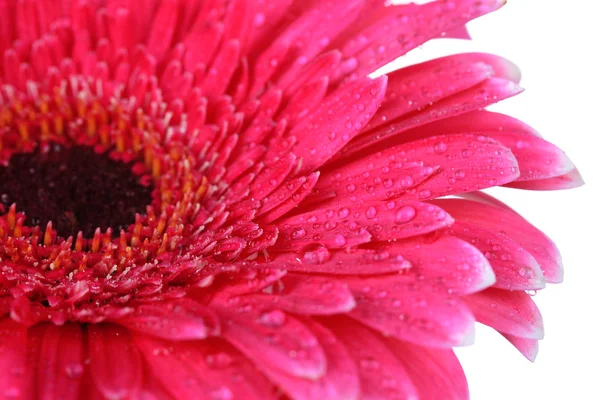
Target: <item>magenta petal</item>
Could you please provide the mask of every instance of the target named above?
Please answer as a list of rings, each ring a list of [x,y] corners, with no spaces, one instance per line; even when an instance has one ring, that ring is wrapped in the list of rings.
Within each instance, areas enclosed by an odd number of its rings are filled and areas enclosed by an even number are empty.
[[[460,54],[458,55],[436,59],[391,72],[388,76],[388,82],[386,94],[381,106],[371,121],[365,126],[365,131],[390,123],[407,114],[418,110],[435,102],[476,85],[491,77],[493,73],[492,67],[478,60],[465,57],[466,55]]]
[[[461,0],[450,3],[438,2],[431,2],[422,5],[406,4],[393,5],[386,3],[384,7],[372,7],[373,13],[364,15],[363,19],[372,23],[366,27],[345,43],[341,50],[345,57],[354,56],[357,60],[359,66],[355,72],[359,77],[373,72],[380,67],[444,32],[463,25],[473,19],[500,8],[505,2],[496,0],[477,1],[473,0]],[[427,21],[424,26],[423,21]]]
[[[537,307],[529,295],[522,291],[510,291],[492,288],[484,291],[467,296],[463,298],[475,316],[478,321],[495,329],[500,332],[530,339],[542,339],[544,335],[542,317]]]
[[[418,391],[418,399],[423,400],[439,400],[442,392],[445,400],[464,400],[469,398],[469,392],[466,377],[459,361],[452,350],[427,348],[392,339],[388,339],[387,343],[394,353],[405,365],[410,377]]]
[[[563,272],[561,258],[557,248],[549,238],[519,215],[506,206],[497,206],[476,201],[457,199],[445,199],[443,200],[432,200],[433,203],[443,208],[457,220],[474,224],[480,227],[505,236],[519,244],[534,257],[542,269],[547,282],[555,283],[562,282]]]
[[[334,155],[361,131],[375,113],[383,99],[387,83],[387,77],[383,76],[374,80],[366,78],[352,82],[340,88],[325,99],[317,110],[293,128],[289,135],[298,136],[298,142],[293,151],[302,160],[301,167],[301,172],[310,172],[317,169]]]
[[[141,385],[142,373],[141,357],[127,329],[114,324],[89,324],[88,329],[88,340],[91,374],[97,388],[106,398],[117,399],[134,397]],[[114,359],[117,355],[119,359],[119,368],[115,368]]]
[[[472,344],[474,337],[474,317],[466,306],[454,296],[435,293],[427,288],[428,283],[420,283],[414,280],[401,277],[383,277],[377,278],[349,279],[345,280],[353,294],[357,305],[348,315],[379,331],[385,335],[425,346],[442,347],[458,346]]]
[[[512,290],[543,289],[547,283],[540,266],[533,256],[526,251],[522,246],[505,235],[480,227],[476,224],[461,221],[457,221],[443,233],[457,237],[474,245],[488,260],[493,269],[496,276],[495,287]],[[443,205],[444,200],[439,200],[438,204]]]
[[[496,280],[493,270],[484,255],[476,248],[463,240],[447,237],[443,237],[432,243],[428,244],[418,241],[392,244],[391,247],[400,252],[412,265],[408,273],[416,275],[418,281],[435,282],[436,286],[442,287],[449,293],[466,294],[480,291],[494,284]]]
[[[225,342],[212,340],[207,343],[203,341],[170,343],[165,341],[139,335],[134,338],[136,342],[150,367],[154,377],[161,381],[164,387],[175,399],[188,400],[207,400],[227,398],[258,400],[276,398],[271,386],[259,372],[238,352]]]
[[[409,176],[410,184],[402,184],[411,189],[398,193],[391,190],[390,194],[405,201],[422,200],[453,194],[467,192],[510,182],[518,178],[519,173],[517,161],[508,149],[492,139],[480,136],[464,134],[451,135],[432,137],[391,147],[376,153],[339,166],[326,174],[336,178],[346,186],[336,189],[337,196],[347,197],[352,200],[357,187],[362,184],[365,178],[357,174],[380,173],[377,171],[388,171],[397,166],[401,169],[419,162],[422,166],[418,169],[431,173],[437,171],[415,187],[410,187],[413,183]],[[403,172],[398,170],[396,177],[388,177],[392,184],[405,180]],[[355,181],[347,181],[353,177],[360,177]]]
[[[294,166],[296,165],[296,157],[290,153],[289,155],[277,160],[266,166],[262,170],[253,181],[251,185],[249,194],[253,199],[257,201],[261,200],[267,196],[281,184],[289,174]]]
[[[263,365],[268,369],[280,369],[281,371],[300,378],[315,379],[322,377],[326,369],[326,361],[325,354],[318,340],[308,327],[295,318],[279,310],[261,312],[250,306],[246,312],[234,313],[231,309],[238,300],[233,298],[231,303],[214,304],[218,309],[219,315],[228,322],[223,327],[222,336],[254,362],[259,368]]]
[[[504,185],[509,187],[528,190],[563,190],[575,188],[582,186],[584,183],[583,179],[580,173],[577,169],[574,169],[563,175],[545,179],[522,181],[514,181]]]
[[[83,349],[83,339],[80,324],[68,324],[63,326],[48,325],[43,336],[40,353],[40,365],[37,376],[38,380],[38,395],[40,400],[47,400],[62,399],[66,400],[79,398],[79,391],[84,370]]]
[[[360,382],[360,399],[417,399],[418,395],[404,364],[394,356],[382,337],[359,323],[343,317],[323,319],[324,324],[333,332],[347,349],[351,357],[357,365]]]
[[[537,339],[530,339],[516,336],[504,333],[501,334],[518,350],[526,357],[529,361],[534,362],[537,356],[539,349],[539,344]]]
[[[375,275],[401,271],[410,268],[410,264],[395,248],[377,250],[367,249],[353,249],[349,251],[330,251],[321,245],[307,249],[300,254],[288,253],[279,254],[272,261],[273,265],[286,270],[310,273],[319,273],[337,275]]]
[[[258,293],[242,297],[241,300],[266,308],[277,308],[297,314],[316,315],[327,315],[347,312],[354,308],[355,302],[350,290],[342,283],[330,278],[315,276],[308,276],[292,274],[288,274],[280,280],[283,287],[282,291],[275,294],[268,294]]]
[[[319,178],[320,172],[313,172],[305,178],[301,177],[293,183],[289,182],[285,184],[279,189],[274,192],[269,198],[268,205],[272,208],[265,212],[263,207],[259,210],[260,220],[266,224],[274,221],[299,205],[312,191]]]
[[[218,333],[219,329],[218,321],[212,310],[189,299],[182,299],[167,303],[142,304],[137,306],[135,314],[129,315],[114,321],[114,322],[125,326],[130,329],[149,335],[163,338],[171,340],[179,340],[202,339],[214,334]]]
[[[477,85],[434,103],[428,107],[424,107],[419,112],[410,114],[405,118],[372,130],[358,137],[354,140],[340,152],[340,157],[345,157],[353,155],[370,146],[377,144],[376,149],[384,149],[395,143],[394,141],[407,142],[407,137],[400,134],[408,130],[423,126],[427,124],[480,109],[520,93],[522,89],[512,81],[500,78],[491,78]],[[389,138],[391,144],[383,140]],[[443,130],[437,134],[446,134]],[[409,135],[408,140],[412,140]]]
[[[440,208],[430,204],[417,202],[405,203],[397,202],[393,201],[370,201],[355,203],[349,202],[347,206],[329,207],[316,210],[280,220],[279,225],[301,226],[313,224],[334,225],[347,221],[351,221],[365,228],[371,235],[371,241],[384,241],[402,239],[427,233],[451,224],[453,220],[447,213]],[[335,198],[332,203],[336,203]]]
[[[268,368],[264,372],[288,394],[295,400],[307,400],[318,399],[329,400],[346,399],[351,400],[359,398],[359,377],[356,364],[349,354],[347,349],[330,331],[314,321],[308,319],[303,322],[311,329],[323,347],[327,360],[327,370],[321,378],[314,380],[297,378],[276,369]]]
[[[2,355],[0,358],[0,369],[5,372],[0,374],[0,387],[5,398],[13,398],[17,399],[22,397],[27,385],[26,381],[27,373],[25,373],[28,368],[27,363],[27,331],[24,326],[15,322],[9,318],[2,318],[0,321],[0,351]],[[11,373],[8,371],[20,371],[20,373]]]

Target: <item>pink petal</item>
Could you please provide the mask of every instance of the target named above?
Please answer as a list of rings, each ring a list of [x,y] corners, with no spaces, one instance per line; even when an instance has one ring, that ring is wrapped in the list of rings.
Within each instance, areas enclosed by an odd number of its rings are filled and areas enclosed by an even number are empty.
[[[530,339],[542,339],[544,335],[542,317],[531,297],[522,291],[509,291],[501,289],[490,288],[490,289],[464,297],[464,300],[472,311],[478,321],[495,329],[500,332]]]
[[[270,198],[270,199],[276,203],[277,205],[265,213],[263,209],[261,209],[258,215],[263,214],[260,219],[260,221],[266,224],[274,221],[296,207],[311,193],[314,186],[318,180],[320,173],[318,172],[313,172],[305,178],[300,178],[299,183],[301,184],[294,191],[290,190],[289,183],[282,187],[282,191],[276,190]],[[284,197],[282,200],[280,196]]]
[[[558,283],[562,281],[563,273],[561,258],[557,248],[549,238],[519,215],[510,209],[474,201],[458,199],[446,199],[442,201],[433,199],[432,203],[441,207],[451,214],[455,219],[474,224],[480,227],[505,236],[519,244],[535,258],[544,273],[547,282]]]
[[[511,182],[504,185],[509,187],[528,190],[563,190],[575,188],[582,186],[584,183],[583,179],[580,173],[577,169],[572,169],[571,171],[563,175],[550,178],[537,180],[517,181]]]
[[[358,399],[360,391],[357,366],[342,343],[330,331],[314,321],[308,319],[303,322],[310,328],[323,347],[327,361],[327,370],[321,378],[314,380],[296,378],[276,369],[266,369],[265,373],[271,380],[275,382],[288,394],[294,399],[303,400],[321,399],[326,400],[349,399]]]
[[[352,221],[346,221],[339,224],[334,221],[323,224],[315,224],[301,225],[303,224],[291,225],[286,223],[278,224],[279,232],[279,238],[275,249],[279,252],[301,250],[309,246],[320,245],[333,249],[351,247],[366,243],[371,240],[371,236],[367,230]]]
[[[291,23],[285,30],[276,36],[273,45],[281,41],[286,41],[292,44],[291,49],[291,58],[281,75],[277,80],[278,86],[285,87],[294,80],[299,71],[304,65],[322,52],[343,30],[354,22],[364,4],[362,0],[334,0],[326,2],[316,2],[306,3],[312,6]],[[334,17],[336,22],[332,23]],[[303,3],[295,3],[304,5]]]
[[[194,72],[197,68],[201,67],[205,68],[212,59],[221,41],[223,33],[223,25],[219,23],[213,23],[200,26],[188,34],[183,43],[187,50],[183,59],[185,68],[188,71]]]
[[[137,306],[135,314],[129,315],[114,321],[114,322],[141,333],[171,340],[180,340],[203,339],[211,335],[218,333],[219,329],[218,321],[211,310],[189,299],[182,299],[166,303],[162,303],[142,304]]]
[[[395,122],[372,130],[358,137],[341,151],[340,157],[346,157],[356,153],[376,143],[375,150],[384,149],[396,143],[395,141],[406,142],[406,137],[399,134],[401,133],[436,121],[463,114],[480,109],[520,93],[522,89],[512,81],[500,78],[491,78],[478,85],[441,100],[421,110]],[[382,141],[390,137],[391,143]],[[445,134],[442,130],[440,133]]]
[[[292,125],[299,124],[301,119],[313,112],[316,107],[323,103],[328,88],[329,78],[326,76],[319,80],[303,86],[290,100],[286,108],[281,113],[277,120],[287,119]]]
[[[435,174],[439,170],[439,166],[423,165],[423,160],[406,163],[390,163],[379,168],[365,171],[365,165],[359,162],[351,164],[346,168],[342,167],[331,172],[326,171],[307,200],[310,203],[325,201],[329,204],[336,205],[343,205],[353,204],[364,201],[380,200],[394,198],[416,186]]]
[[[267,369],[279,369],[295,377],[311,379],[319,379],[326,372],[326,360],[324,351],[317,338],[308,327],[295,318],[278,310],[262,312],[250,307],[242,312],[235,312],[227,302],[212,303],[218,310],[219,316],[224,320],[222,336],[254,362],[260,369],[263,365]]]
[[[257,176],[251,185],[249,196],[258,201],[261,200],[267,196],[281,184],[290,173],[292,169],[296,164],[296,157],[290,153],[289,155],[266,166]]]
[[[342,87],[326,98],[319,108],[293,129],[290,134],[298,137],[298,141],[293,151],[302,161],[301,166],[301,172],[310,172],[316,169],[337,153],[347,143],[357,135],[375,113],[381,103],[386,89],[387,77],[383,77],[373,80],[367,78],[356,81]]]
[[[444,400],[463,400],[469,398],[469,392],[466,378],[460,363],[452,350],[440,349],[418,346],[389,338],[387,342],[394,355],[404,363],[411,379],[417,389],[419,400],[438,400],[443,392]]]
[[[0,369],[4,372],[0,374],[0,387],[5,398],[21,398],[29,383],[26,383],[27,353],[27,332],[26,327],[13,321],[11,318],[2,318],[0,321]],[[8,371],[16,371],[19,373],[11,373]]]
[[[328,175],[333,176],[346,185],[335,194],[353,199],[354,190],[361,185],[360,181],[347,181],[347,178],[356,177],[358,173],[377,173],[382,170],[387,171],[398,165],[401,170],[406,165],[415,165],[412,163],[423,163],[421,170],[437,171],[425,181],[403,193],[391,192],[392,196],[399,197],[402,201],[423,200],[495,186],[512,181],[519,176],[517,161],[509,150],[494,140],[479,136],[463,134],[433,137],[398,145],[340,166],[324,175],[324,181]],[[402,171],[397,171],[398,178],[388,177],[392,182],[404,180]],[[401,185],[410,187],[408,183]],[[410,183],[413,183],[409,176]]]
[[[392,244],[391,246],[413,265],[408,272],[416,277],[418,281],[431,282],[436,286],[443,288],[443,292],[461,294],[478,292],[494,284],[495,278],[493,270],[485,257],[478,249],[464,241],[455,238],[443,237],[432,243],[427,243],[419,239]]]
[[[272,294],[260,293],[244,296],[240,300],[267,308],[278,308],[291,313],[311,315],[328,315],[348,312],[356,305],[351,293],[345,285],[330,278],[315,276],[308,276],[292,274],[288,274],[279,281],[284,288]]]
[[[128,330],[117,325],[111,324],[89,324],[88,329],[88,340],[91,374],[98,390],[107,398],[127,398],[134,397],[141,385],[142,373],[141,357],[133,342]],[[114,359],[117,355],[119,360],[119,368],[115,369]]]
[[[203,341],[195,342],[183,342],[173,343],[140,335],[135,337],[136,342],[150,367],[154,378],[160,380],[167,391],[176,399],[188,400],[203,399],[240,398],[256,400],[263,399],[275,399],[275,395],[269,384],[248,361],[229,345],[222,341],[211,340],[208,344]]]
[[[520,245],[506,236],[488,229],[482,228],[475,224],[461,221],[456,221],[450,228],[444,231],[445,234],[457,237],[475,246],[481,253],[485,255],[492,267],[496,276],[495,287],[512,290],[541,289],[545,287],[546,280],[540,267],[535,258]],[[438,204],[443,205],[444,200],[440,200]]]
[[[538,340],[534,339],[529,339],[516,336],[508,334],[502,333],[505,338],[530,361],[534,362],[538,354],[539,348]]]
[[[392,5],[386,4],[386,7],[373,8],[379,15],[372,16],[367,14],[365,20],[371,19],[371,24],[363,29],[354,37],[346,42],[346,46],[342,47],[342,52],[346,58],[352,56],[357,59],[359,66],[355,72],[356,76],[364,76],[376,70],[380,67],[444,32],[463,25],[473,19],[497,9],[503,5],[503,1],[493,0],[482,1],[468,0],[462,0],[449,3],[439,2],[432,2],[418,6],[411,4]]]
[[[382,334],[425,346],[444,347],[467,345],[472,343],[474,335],[474,318],[468,308],[453,296],[435,293],[414,280],[403,277],[349,279],[345,280],[353,294],[357,305],[348,315],[381,332]]]
[[[62,326],[48,325],[43,336],[40,353],[40,364],[37,377],[38,396],[40,400],[69,399],[78,399],[81,382],[85,367],[83,363],[83,340],[80,324],[73,323]]]
[[[161,4],[155,15],[156,16],[150,27],[149,37],[147,45],[150,52],[159,60],[166,54],[170,47],[174,36],[176,27],[178,26],[179,6],[178,2],[173,0],[160,2]]]
[[[396,251],[393,248],[380,250],[360,249],[354,249],[347,251],[330,251],[326,248],[322,246],[309,248],[300,254],[288,253],[279,254],[270,262],[274,265],[287,270],[310,273],[320,273],[336,275],[375,275],[401,271],[410,268],[410,263],[406,260]]]
[[[211,96],[215,97],[224,93],[237,67],[240,55],[240,41],[233,39],[223,44],[222,48],[217,54],[204,80],[202,88],[204,94],[209,97]]]
[[[492,67],[480,61],[467,58],[462,55],[441,58],[404,68],[388,74],[388,84],[385,98],[381,106],[371,121],[364,127],[366,131],[391,122],[411,112],[419,110],[426,106],[476,85],[488,79],[493,73]]]
[[[392,200],[387,202],[381,201],[370,201],[329,208],[324,208],[280,220],[277,225],[303,226],[313,224],[337,224],[349,220],[366,228],[371,235],[373,241],[385,241],[406,238],[430,232],[451,224],[453,220],[445,211],[429,204],[417,202],[407,203],[396,202]]]
[[[412,382],[405,365],[395,357],[381,336],[360,324],[344,317],[322,319],[325,326],[332,331],[346,348],[357,367],[360,380],[360,399],[372,400],[377,399],[418,399],[417,391]]]
[[[484,135],[496,140],[511,150],[518,162],[521,173],[518,180],[537,180],[562,175],[572,170],[574,166],[564,152],[552,144],[533,134],[533,129],[510,121],[503,125],[503,118],[490,118],[496,120],[499,125],[492,125],[484,118],[494,114],[485,112],[472,112],[455,117],[439,120],[409,131],[405,132],[394,140],[394,143],[411,141],[442,134],[468,133]],[[515,131],[511,130],[511,125],[515,127]]]

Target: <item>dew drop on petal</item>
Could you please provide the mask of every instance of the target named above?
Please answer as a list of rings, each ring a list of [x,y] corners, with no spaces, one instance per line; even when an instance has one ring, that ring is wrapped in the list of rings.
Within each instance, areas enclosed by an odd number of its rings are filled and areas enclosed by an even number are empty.
[[[416,211],[414,207],[410,206],[402,206],[397,212],[395,217],[395,221],[397,224],[401,224],[406,223],[410,221],[415,217],[416,213]]]

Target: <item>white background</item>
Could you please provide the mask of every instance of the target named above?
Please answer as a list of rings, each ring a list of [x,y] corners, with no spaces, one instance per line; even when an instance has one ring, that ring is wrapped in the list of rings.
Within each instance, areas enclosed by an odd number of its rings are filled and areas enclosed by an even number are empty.
[[[546,336],[540,343],[540,352],[535,363],[530,363],[496,332],[486,327],[478,326],[475,346],[456,350],[469,380],[472,400],[539,399],[600,400],[600,121],[600,4],[595,0],[511,0],[498,12],[481,18],[468,25],[473,41],[438,40],[427,44],[398,61],[404,65],[443,55],[472,50],[481,50],[502,55],[518,64],[523,74],[522,84],[526,92],[491,108],[515,116],[536,128],[547,139],[565,150],[578,167],[586,182],[586,186],[574,190],[557,192],[529,192],[502,188],[490,192],[515,208],[556,242],[561,251],[565,268],[565,282],[560,285],[551,285],[536,294],[535,299],[544,317]]]

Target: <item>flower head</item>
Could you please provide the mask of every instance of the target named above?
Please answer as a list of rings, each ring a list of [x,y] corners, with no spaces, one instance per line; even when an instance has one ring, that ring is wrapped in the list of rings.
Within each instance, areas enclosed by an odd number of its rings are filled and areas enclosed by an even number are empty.
[[[475,320],[493,327],[531,360],[543,335],[541,316],[527,292],[562,280],[561,256],[550,240],[511,209],[479,190],[500,185],[533,190],[561,189],[580,185],[581,179],[566,155],[522,122],[483,108],[520,92],[517,67],[500,57],[481,53],[458,54],[405,68],[377,78],[369,77],[374,71],[426,41],[441,36],[466,38],[465,22],[501,7],[499,0],[442,0],[419,5],[369,0],[298,1],[230,0],[64,1],[0,0],[0,277],[0,389],[7,398],[73,399],[104,398],[245,399],[468,398],[467,383],[451,347],[471,344]]]

